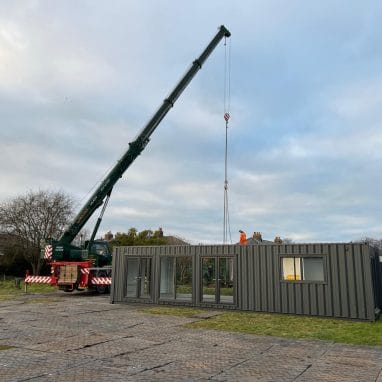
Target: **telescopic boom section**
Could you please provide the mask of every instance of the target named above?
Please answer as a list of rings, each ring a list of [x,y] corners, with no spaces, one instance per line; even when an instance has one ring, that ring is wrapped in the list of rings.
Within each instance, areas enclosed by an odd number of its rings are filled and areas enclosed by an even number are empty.
[[[151,135],[185,89],[198,71],[199,71],[206,60],[222,39],[224,37],[230,37],[231,33],[222,25],[215,36],[200,56],[192,64],[190,68],[148,122],[133,142],[129,143],[129,148],[109,173],[78,214],[71,225],[63,234],[59,240],[60,244],[70,244],[95,211],[103,204],[103,200],[126,170],[141,153],[149,141]]]

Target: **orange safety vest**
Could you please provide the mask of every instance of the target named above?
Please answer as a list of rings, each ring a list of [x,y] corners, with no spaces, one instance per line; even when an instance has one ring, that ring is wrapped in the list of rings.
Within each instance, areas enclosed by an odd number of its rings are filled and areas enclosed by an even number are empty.
[[[246,233],[245,232],[241,232],[240,234],[240,238],[239,243],[241,245],[246,245],[247,240],[246,235]]]

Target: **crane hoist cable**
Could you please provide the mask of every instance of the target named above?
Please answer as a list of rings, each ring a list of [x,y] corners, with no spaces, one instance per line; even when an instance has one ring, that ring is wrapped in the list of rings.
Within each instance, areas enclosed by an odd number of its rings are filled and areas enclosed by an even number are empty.
[[[231,74],[231,39],[228,44],[229,44],[227,49],[227,38],[225,38],[224,45],[225,49],[224,60],[224,109],[225,131],[225,169],[224,192],[224,212],[223,235],[223,244],[226,244],[229,236],[229,240],[232,245],[232,240],[231,233],[229,216],[228,195],[228,125],[230,117],[230,108]]]

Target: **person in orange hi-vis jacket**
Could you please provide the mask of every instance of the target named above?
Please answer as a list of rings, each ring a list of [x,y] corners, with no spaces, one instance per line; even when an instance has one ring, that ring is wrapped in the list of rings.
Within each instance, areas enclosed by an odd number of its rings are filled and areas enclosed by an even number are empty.
[[[241,245],[245,245],[247,244],[247,240],[246,233],[244,231],[240,230],[239,231],[240,235],[239,244]]]

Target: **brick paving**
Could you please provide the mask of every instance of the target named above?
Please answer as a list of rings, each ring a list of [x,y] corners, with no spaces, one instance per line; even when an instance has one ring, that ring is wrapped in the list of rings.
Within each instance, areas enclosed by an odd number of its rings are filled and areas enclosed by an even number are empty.
[[[36,296],[24,296],[11,301],[0,302],[0,345],[7,345],[12,347],[0,351],[0,381],[8,382],[17,381],[80,381],[84,382],[113,381],[319,381],[363,381],[382,382],[382,347],[352,346],[323,341],[292,340],[209,330],[185,329],[184,324],[205,318],[201,315],[191,318],[146,314],[141,312],[138,306],[109,304],[108,296],[69,294],[58,293],[43,298],[41,303],[36,302]]]

